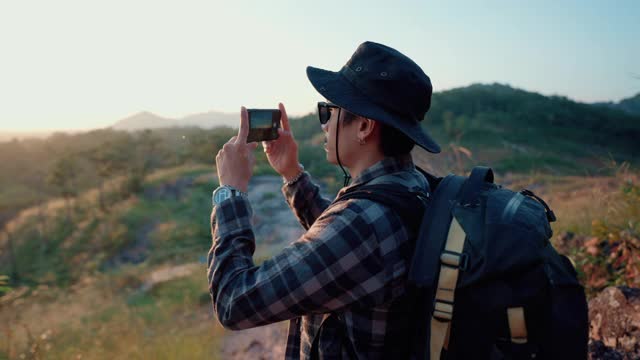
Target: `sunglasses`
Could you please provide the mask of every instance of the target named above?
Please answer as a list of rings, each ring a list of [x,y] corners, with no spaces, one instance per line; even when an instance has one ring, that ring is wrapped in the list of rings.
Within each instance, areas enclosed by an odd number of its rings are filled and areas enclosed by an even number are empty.
[[[328,122],[331,117],[331,110],[336,109],[340,109],[340,107],[336,105],[326,102],[318,102],[318,112],[319,120],[322,125],[324,125]]]

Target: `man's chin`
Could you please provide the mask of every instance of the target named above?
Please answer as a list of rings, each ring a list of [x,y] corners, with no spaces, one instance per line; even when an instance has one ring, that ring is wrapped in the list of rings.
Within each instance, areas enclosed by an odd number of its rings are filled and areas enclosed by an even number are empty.
[[[327,152],[326,157],[327,162],[333,165],[338,165],[338,164],[335,158],[333,157],[328,153]]]

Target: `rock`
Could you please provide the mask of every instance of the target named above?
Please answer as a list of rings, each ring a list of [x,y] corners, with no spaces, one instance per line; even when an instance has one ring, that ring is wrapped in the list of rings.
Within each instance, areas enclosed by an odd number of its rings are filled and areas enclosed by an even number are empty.
[[[590,336],[589,350],[591,359],[640,359],[640,289],[624,287],[608,287],[589,302]]]

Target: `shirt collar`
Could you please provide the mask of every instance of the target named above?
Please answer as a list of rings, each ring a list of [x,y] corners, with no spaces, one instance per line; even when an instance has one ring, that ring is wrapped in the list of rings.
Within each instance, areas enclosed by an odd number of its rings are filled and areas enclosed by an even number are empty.
[[[416,169],[410,154],[403,155],[392,157],[386,157],[363,171],[353,180],[352,184],[342,190],[341,193],[349,188],[366,183],[377,177],[401,171],[408,171]]]

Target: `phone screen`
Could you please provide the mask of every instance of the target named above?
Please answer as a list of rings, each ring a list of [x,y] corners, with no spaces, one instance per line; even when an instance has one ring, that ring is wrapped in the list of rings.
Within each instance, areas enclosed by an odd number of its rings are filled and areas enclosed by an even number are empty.
[[[279,135],[277,130],[280,126],[280,111],[277,109],[248,109],[249,119],[249,133],[247,138],[247,142],[266,141],[277,139]]]
[[[261,111],[259,112],[255,112],[252,117],[250,127],[257,129],[271,129],[274,125],[272,121],[272,112]]]

